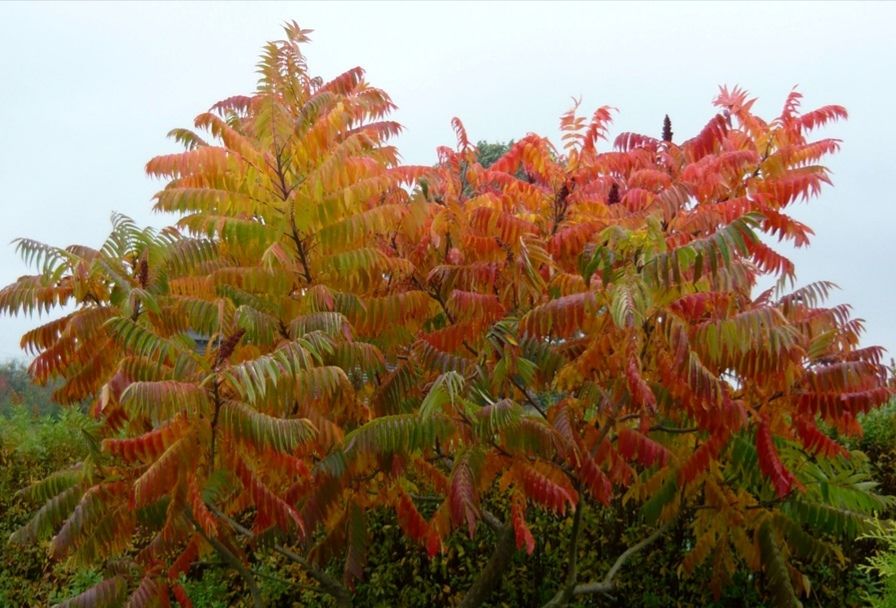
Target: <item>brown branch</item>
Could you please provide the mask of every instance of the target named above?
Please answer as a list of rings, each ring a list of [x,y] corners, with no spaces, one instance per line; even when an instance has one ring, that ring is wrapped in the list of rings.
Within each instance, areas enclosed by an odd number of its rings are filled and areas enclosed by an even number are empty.
[[[524,395],[526,399],[539,413],[543,418],[547,419],[546,410],[536,400],[528,391],[525,387],[520,384],[517,380],[511,377],[510,380],[513,385]]]
[[[96,295],[91,292],[89,292],[85,295],[84,300],[88,300],[93,303],[98,307],[102,307],[103,305]]]
[[[216,376],[214,382],[213,391],[214,411],[210,426],[211,431],[210,450],[210,454],[209,459],[211,468],[214,468],[215,464],[216,440],[216,433],[221,404],[219,389],[219,381],[216,370]]]
[[[289,220],[291,233],[289,236],[294,242],[300,262],[302,265],[304,277],[308,284],[312,283],[312,277],[307,259],[306,245],[301,238],[295,220],[295,216],[289,198],[293,190],[287,187],[286,182],[281,155],[282,149],[276,153],[276,165],[275,172],[279,181],[280,195],[285,205],[290,207],[287,213]]]
[[[245,581],[253,601],[254,608],[263,608],[264,604],[252,573],[233,552],[217,539],[206,534],[204,530],[198,523],[188,509],[184,509],[184,513],[197,531],[209,545],[211,545],[224,561],[236,570]]]
[[[302,265],[304,278],[308,284],[312,283],[313,279],[307,259],[307,254],[305,245],[300,236],[295,221],[294,214],[290,211],[289,216],[291,233],[289,236],[294,242],[299,260]]]
[[[321,590],[334,598],[337,606],[347,607],[352,605],[352,598],[348,589],[339,581],[325,572],[317,568],[302,556],[279,544],[274,543],[270,547],[277,553],[299,564],[307,570],[308,574],[320,584]],[[238,533],[250,539],[256,537],[252,532],[213,506],[208,508]]]
[[[663,425],[655,425],[650,427],[650,431],[657,431],[674,434],[685,434],[697,432],[701,429],[698,427],[686,427],[688,428],[671,427]]]
[[[425,293],[439,304],[450,323],[456,323],[456,319],[447,308],[446,303],[444,299],[435,287],[430,288],[424,287],[418,278],[415,276],[410,278],[412,282],[417,288]]]
[[[139,300],[135,302],[134,309],[130,318],[131,321],[136,323],[141,313],[140,301]]]

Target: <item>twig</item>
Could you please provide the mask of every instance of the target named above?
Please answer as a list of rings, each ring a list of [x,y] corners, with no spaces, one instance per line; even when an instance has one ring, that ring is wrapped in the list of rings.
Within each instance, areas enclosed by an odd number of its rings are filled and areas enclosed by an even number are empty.
[[[510,379],[512,384],[524,395],[526,399],[539,413],[543,417],[547,420],[546,411],[535,399],[528,391],[525,387],[520,384],[517,380],[511,377]]]
[[[699,427],[690,427],[686,428],[670,427],[663,425],[655,425],[650,427],[650,431],[657,431],[674,434],[685,434],[697,432],[700,430]]]

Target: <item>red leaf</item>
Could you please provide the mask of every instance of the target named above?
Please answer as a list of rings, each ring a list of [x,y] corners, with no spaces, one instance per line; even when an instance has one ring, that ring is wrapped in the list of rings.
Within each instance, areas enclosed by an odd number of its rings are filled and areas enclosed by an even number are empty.
[[[525,521],[525,502],[521,497],[515,496],[511,504],[511,519],[514,530],[517,549],[525,548],[528,555],[533,553],[535,546],[535,541],[533,536]]]
[[[428,556],[432,558],[441,551],[441,538],[433,526],[428,531],[426,538],[426,548]]]
[[[606,467],[607,473],[610,480],[614,483],[622,485],[628,485],[634,476],[634,471],[609,441],[604,440],[597,449],[595,458],[597,463]]]
[[[185,573],[195,561],[198,557],[198,546],[195,537],[194,537],[171,565],[168,571],[168,577],[173,580],[178,578],[180,574]]]
[[[794,418],[794,426],[797,434],[805,447],[814,454],[820,454],[826,457],[831,457],[839,455],[848,456],[848,452],[843,446],[820,431],[817,427],[814,422],[801,418]]]
[[[300,535],[304,535],[304,525],[298,512],[261,482],[246,464],[241,459],[237,457],[235,471],[240,480],[250,493],[257,509],[259,517],[263,520],[274,521],[281,529],[289,531],[294,525]]]
[[[123,605],[122,604],[127,588],[127,582],[120,576],[117,576],[104,580],[80,594],[70,599],[56,605],[56,608],[98,608]]]
[[[646,437],[640,433],[628,427],[621,427],[618,432],[618,449],[621,455],[629,460],[636,460],[645,467],[650,467],[656,464],[663,466],[668,462],[669,452],[665,447]]]
[[[811,130],[830,122],[840,119],[846,119],[848,116],[847,110],[842,106],[838,105],[827,105],[806,113],[799,117],[798,121],[804,129]]]
[[[679,472],[679,481],[683,484],[689,483],[708,468],[712,460],[717,457],[727,442],[729,437],[728,431],[723,429],[719,432],[710,436],[707,442],[698,447],[688,460],[684,463]]]
[[[652,391],[647,383],[641,375],[641,374],[636,356],[630,356],[626,368],[626,376],[628,383],[629,390],[635,403],[652,411],[656,409],[656,399]]]
[[[429,527],[426,521],[416,508],[411,498],[402,491],[395,505],[397,518],[400,526],[407,536],[416,541],[420,542],[428,538]]]
[[[728,130],[727,120],[721,113],[713,117],[696,137],[686,141],[683,145],[688,152],[691,159],[696,160],[701,158],[713,152],[719,142],[723,140],[727,134]]]
[[[454,524],[459,526],[462,522],[466,523],[470,537],[474,536],[478,517],[476,505],[477,502],[472,471],[465,461],[461,461],[457,466],[452,477],[449,498],[451,517]]]
[[[758,456],[759,466],[764,475],[772,481],[778,498],[784,498],[791,492],[796,482],[795,478],[783,465],[774,446],[768,423],[764,420],[758,424],[756,432],[756,445]]]
[[[520,330],[527,335],[537,337],[571,337],[580,331],[589,313],[595,307],[595,295],[590,292],[584,292],[557,298],[530,310],[520,321]]]
[[[214,517],[207,507],[202,497],[198,479],[191,473],[188,477],[187,491],[188,499],[193,515],[204,531],[210,536],[217,536],[217,523]]]
[[[166,586],[162,584],[154,577],[148,575],[143,578],[138,586],[128,599],[125,608],[146,608],[156,604],[157,599],[161,604],[164,597],[164,603],[167,604],[168,595]]]
[[[579,470],[580,477],[593,497],[604,505],[608,505],[612,496],[612,483],[605,473],[599,468],[592,458],[585,456],[582,460]]]
[[[182,608],[193,608],[193,605],[187,594],[185,590],[181,585],[177,584],[172,584],[172,590],[175,597]]]
[[[145,462],[157,459],[172,444],[180,437],[188,426],[186,418],[179,416],[169,423],[137,437],[122,439],[104,439],[102,443],[102,449],[129,462],[140,460]]]
[[[521,479],[527,497],[540,504],[560,514],[565,514],[567,506],[574,507],[577,502],[577,496],[574,489],[561,476],[546,469],[540,470],[530,465],[521,465],[517,470]]]

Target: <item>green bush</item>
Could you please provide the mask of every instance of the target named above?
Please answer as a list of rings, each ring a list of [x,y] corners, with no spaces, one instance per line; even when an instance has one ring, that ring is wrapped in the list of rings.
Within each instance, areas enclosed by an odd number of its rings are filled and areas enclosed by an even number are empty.
[[[864,432],[862,437],[854,441],[855,447],[864,451],[868,456],[875,470],[875,477],[880,483],[883,490],[888,493],[896,493],[896,398],[884,407],[864,415],[860,421]],[[877,548],[862,566],[861,570],[872,578],[873,584],[865,595],[872,608],[896,608],[896,521],[879,521],[873,531],[864,537],[866,544],[870,543]],[[892,512],[886,516],[893,517]]]
[[[882,547],[868,559],[867,563],[861,566],[862,570],[874,576],[877,583],[871,592],[866,595],[872,608],[896,608],[896,526],[891,522],[877,522],[874,530],[865,537],[878,542]]]
[[[6,402],[0,413],[0,543],[0,606],[46,606],[81,592],[97,580],[97,574],[91,571],[77,572],[68,570],[64,565],[49,560],[46,543],[23,547],[9,545],[6,541],[11,533],[26,523],[36,507],[17,493],[32,483],[44,478],[50,473],[83,458],[89,448],[86,436],[93,422],[77,408],[60,410],[54,415],[44,415],[39,412],[54,410],[48,407],[34,408],[23,402],[10,404]]]
[[[885,493],[896,494],[896,400],[892,400],[885,407],[872,411],[861,417],[860,422],[864,431],[863,436],[853,441],[854,445],[868,455],[877,473],[876,477]]]

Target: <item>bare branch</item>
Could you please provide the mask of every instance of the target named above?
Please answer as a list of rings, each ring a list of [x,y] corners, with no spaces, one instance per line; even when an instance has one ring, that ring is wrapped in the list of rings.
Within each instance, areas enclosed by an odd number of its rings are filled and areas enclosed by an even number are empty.
[[[615,584],[614,579],[618,572],[628,559],[660,538],[671,527],[671,522],[668,522],[656,530],[649,536],[629,548],[618,557],[602,581],[577,585],[573,591],[573,595],[582,595],[594,593],[605,593],[611,591]]]

